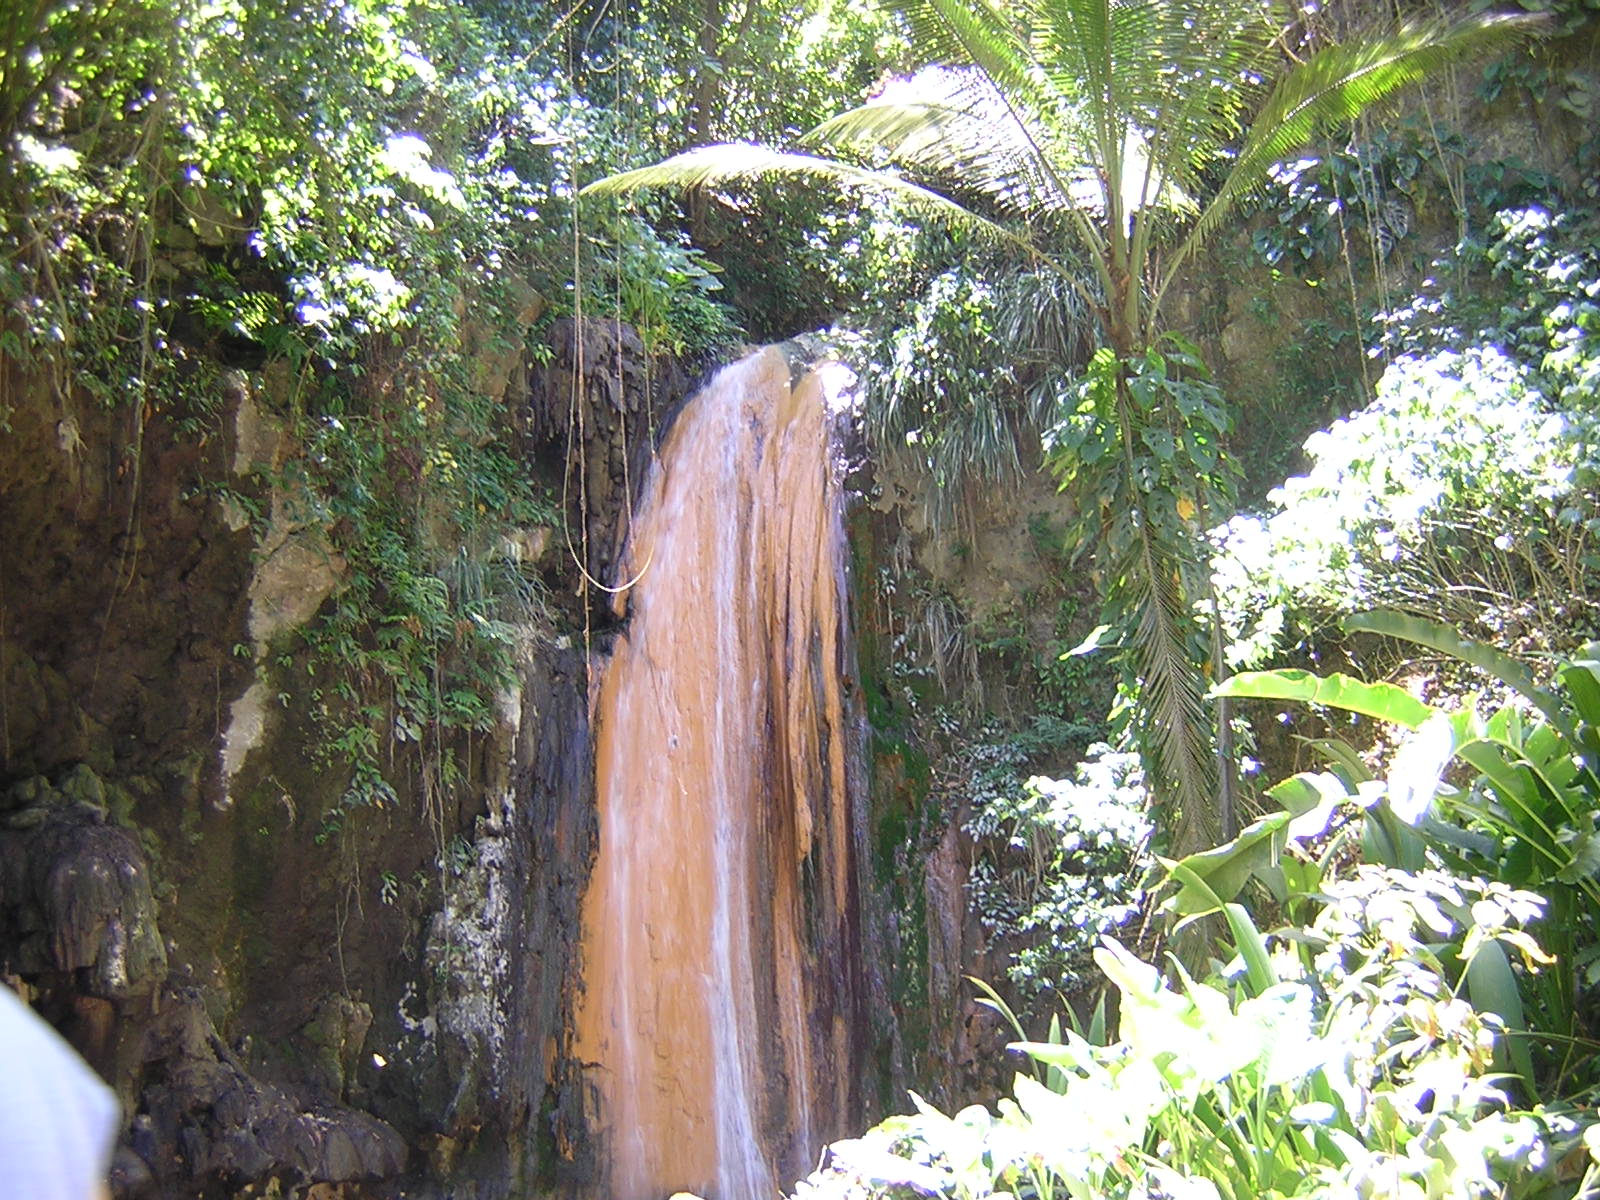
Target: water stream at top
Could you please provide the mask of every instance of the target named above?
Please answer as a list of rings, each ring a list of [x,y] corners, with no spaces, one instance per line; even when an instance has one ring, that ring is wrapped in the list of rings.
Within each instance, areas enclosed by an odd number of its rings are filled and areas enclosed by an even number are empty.
[[[717,1200],[767,1198],[810,1168],[822,1137],[834,1135],[848,1110],[852,995],[859,992],[845,701],[845,547],[840,490],[829,437],[829,414],[851,377],[838,365],[809,370],[796,384],[784,353],[769,348],[725,369],[684,409],[664,444],[635,519],[624,576],[648,565],[628,599],[630,617],[596,697],[599,853],[583,907],[583,982],[574,1047],[595,1085],[609,1175],[604,1193],[618,1200],[654,1200],[680,1188]]]

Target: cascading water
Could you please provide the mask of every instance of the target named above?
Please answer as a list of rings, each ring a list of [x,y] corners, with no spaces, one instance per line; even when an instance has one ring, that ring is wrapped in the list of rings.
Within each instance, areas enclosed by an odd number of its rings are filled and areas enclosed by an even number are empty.
[[[844,528],[828,420],[850,375],[837,364],[810,370],[795,385],[784,353],[769,348],[725,369],[685,408],[665,442],[632,528],[627,572],[644,571],[628,598],[630,617],[596,697],[596,768],[601,842],[583,913],[583,985],[573,1047],[594,1085],[609,1176],[600,1192],[619,1200],[655,1200],[681,1188],[718,1200],[766,1199],[811,1167],[821,1138],[838,1135],[852,1113],[852,1041],[860,1035],[859,934],[844,676],[847,657]]]

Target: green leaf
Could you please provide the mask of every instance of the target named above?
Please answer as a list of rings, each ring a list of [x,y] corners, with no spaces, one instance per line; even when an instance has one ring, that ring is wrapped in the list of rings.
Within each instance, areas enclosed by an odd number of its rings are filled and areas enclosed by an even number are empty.
[[[1320,754],[1341,776],[1349,787],[1373,780],[1374,776],[1354,747],[1339,738],[1300,738],[1303,743]]]
[[[1153,408],[1156,401],[1159,385],[1157,381],[1145,375],[1131,375],[1127,381],[1128,391],[1142,411],[1148,412]]]
[[[809,155],[775,151],[749,143],[727,143],[695,148],[648,167],[617,173],[593,182],[581,190],[580,195],[621,195],[652,188],[673,188],[683,190],[783,176],[826,180],[838,185],[868,188],[906,200],[916,209],[1018,246],[1031,257],[1042,257],[1033,242],[941,195],[887,172],[875,171]]]
[[[1564,687],[1578,717],[1587,724],[1600,724],[1600,663],[1587,658],[1574,661],[1562,669],[1561,676]]]
[[[1233,676],[1212,690],[1213,697],[1290,700],[1336,708],[1391,722],[1415,731],[1439,711],[1392,684],[1368,684],[1339,673],[1323,677],[1297,668],[1270,671],[1244,672]]]
[[[1527,17],[1490,14],[1444,23],[1415,24],[1392,35],[1326,45],[1279,78],[1256,116],[1224,182],[1205,209],[1168,271],[1172,272],[1188,253],[1225,227],[1242,200],[1263,185],[1271,168],[1308,144],[1321,131],[1343,126],[1375,102],[1421,81],[1428,73],[1481,49],[1510,43],[1535,31],[1537,22]]]
[[[1387,799],[1380,796],[1367,812],[1363,827],[1363,854],[1367,861],[1404,871],[1418,871],[1424,867],[1426,858],[1426,845],[1421,835],[1412,825],[1395,814]]]
[[[1022,1041],[1009,1043],[1007,1049],[1026,1054],[1040,1064],[1062,1071],[1081,1071],[1097,1072],[1101,1070],[1094,1053],[1094,1046],[1074,1032],[1067,1032],[1064,1037],[1051,1042]],[[1065,1089],[1051,1088],[1059,1093]]]
[[[1571,858],[1567,865],[1556,873],[1556,878],[1563,883],[1575,884],[1585,879],[1592,879],[1600,874],[1600,837],[1593,829],[1579,834],[1568,848]]]
[[[1515,1069],[1530,1090],[1533,1086],[1535,1075],[1529,1044],[1526,1035],[1527,1027],[1518,978],[1501,943],[1493,938],[1483,941],[1472,955],[1466,970],[1467,991],[1472,1004],[1479,1011],[1496,1013],[1505,1024],[1509,1036],[1497,1048],[1497,1059],[1503,1047]]]
[[[1246,978],[1250,995],[1259,996],[1278,981],[1272,966],[1270,954],[1264,938],[1244,907],[1236,903],[1223,904],[1223,911],[1234,940],[1234,944],[1246,965]]]
[[[1294,817],[1300,817],[1346,799],[1349,795],[1341,780],[1328,773],[1302,772],[1266,789],[1266,794],[1275,800]]]
[[[1576,732],[1560,701],[1553,693],[1537,685],[1523,664],[1498,650],[1463,638],[1450,626],[1390,611],[1381,610],[1351,615],[1342,622],[1342,628],[1349,632],[1366,632],[1413,642],[1477,666],[1516,691],[1534,704],[1569,742],[1577,744]]]
[[[1173,461],[1176,451],[1176,441],[1171,433],[1163,429],[1145,429],[1142,434],[1144,442],[1161,462],[1169,464]]]
[[[1291,814],[1284,812],[1269,815],[1255,821],[1230,842],[1209,850],[1190,855],[1181,860],[1160,860],[1179,889],[1162,906],[1184,917],[1214,912],[1236,897],[1251,876],[1276,864],[1286,843]]]

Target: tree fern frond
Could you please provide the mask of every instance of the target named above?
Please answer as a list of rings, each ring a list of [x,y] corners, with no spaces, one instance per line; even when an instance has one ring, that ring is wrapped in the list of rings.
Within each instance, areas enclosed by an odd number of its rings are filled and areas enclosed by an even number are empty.
[[[1085,165],[1050,164],[1037,140],[1030,138],[1012,109],[1002,102],[986,79],[974,70],[930,68],[892,86],[873,101],[830,119],[807,135],[803,143],[880,152],[896,163],[954,180],[994,197],[1006,211],[1026,216],[1061,212],[1095,194]]]
[[[1069,279],[1075,276],[1041,250],[1033,240],[934,191],[889,172],[873,170],[805,154],[775,151],[752,143],[725,143],[691,149],[654,165],[613,174],[586,185],[579,195],[622,195],[654,188],[685,190],[783,176],[820,181],[869,190],[899,199],[921,215],[939,218],[1014,247]]]
[[[1434,23],[1412,26],[1391,36],[1327,46],[1279,79],[1255,120],[1233,167],[1194,227],[1177,257],[1179,261],[1220,229],[1244,199],[1264,185],[1272,167],[1311,142],[1320,133],[1352,119],[1374,103],[1422,80],[1429,72],[1485,49],[1502,46],[1534,33],[1540,18],[1524,14],[1490,14],[1446,24]]]

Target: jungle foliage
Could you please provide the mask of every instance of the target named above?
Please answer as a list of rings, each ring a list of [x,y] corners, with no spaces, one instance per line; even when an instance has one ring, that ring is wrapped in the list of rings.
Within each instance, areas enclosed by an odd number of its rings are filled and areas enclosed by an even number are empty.
[[[1158,971],[1112,940],[1094,956],[1115,1001],[1088,1018],[1081,1002],[1037,1041],[1016,1021],[1019,1073],[1009,1097],[947,1116],[913,1095],[916,1111],[833,1148],[829,1165],[798,1186],[804,1196],[1591,1196],[1600,1180],[1594,1126],[1594,923],[1595,749],[1592,512],[1595,299],[1592,194],[1510,160],[1470,160],[1450,132],[1431,129],[1427,148],[1395,152],[1395,140],[1309,157],[1268,181],[1253,246],[1273,266],[1341,258],[1354,294],[1356,263],[1380,276],[1390,255],[1411,251],[1412,217],[1443,192],[1455,198],[1455,241],[1419,264],[1414,296],[1384,293],[1361,334],[1376,361],[1372,397],[1305,444],[1311,470],[1214,532],[1219,656],[1234,666],[1337,652],[1350,661],[1432,678],[1443,699],[1427,704],[1397,686],[1289,671],[1242,675],[1213,692],[1220,701],[1298,700],[1342,719],[1352,741],[1322,735],[1304,746],[1326,763],[1265,790],[1261,817],[1221,847],[1162,862],[1157,888],[1179,929],[1210,917],[1212,954]],[[987,856],[998,832],[1012,856],[975,862],[975,904],[1002,930],[1033,922],[1014,884],[1047,879],[1052,852],[1083,836],[1074,826],[1034,840],[1057,815],[1043,783],[1013,784],[1005,797],[980,794],[971,830]],[[1511,55],[1490,65],[1483,84],[1534,75],[1580,107],[1589,76]],[[1011,958],[1015,996],[1030,996],[1028,968],[1096,927],[1080,913],[1071,930],[1036,930],[1035,955]],[[1580,5],[1556,5],[1563,30],[1593,29]],[[1374,161],[1388,163],[1389,199],[1362,181]],[[1074,860],[1095,872],[1095,851]]]
[[[1096,568],[1112,625],[1126,638],[1126,675],[1140,696],[1139,732],[1156,797],[1168,806],[1167,824],[1178,844],[1193,847],[1230,823],[1230,763],[1215,771],[1201,673],[1208,639],[1193,602],[1206,594],[1192,515],[1231,509],[1231,476],[1216,446],[1218,406],[1196,404],[1182,363],[1161,352],[1161,312],[1170,286],[1190,260],[1269,179],[1273,168],[1319,135],[1465,54],[1513,38],[1527,23],[1518,17],[1488,16],[1412,24],[1395,31],[1321,44],[1274,7],[1220,0],[1151,4],[1045,2],[996,7],[978,0],[907,0],[892,6],[907,23],[917,73],[811,131],[808,145],[866,158],[868,166],[743,143],[701,149],[604,180],[596,188],[614,193],[664,186],[690,188],[785,175],[876,188],[921,212],[983,232],[1074,286],[1097,321],[1106,353],[1082,384],[1071,427],[1104,431],[1068,439],[1057,461],[1099,522]],[[942,182],[947,193],[875,165],[884,161]],[[1190,491],[1181,516],[1169,482],[1180,476]],[[1082,445],[1114,447],[1111,454],[1079,455]],[[1213,793],[1219,781],[1224,795],[1220,818]]]
[[[119,415],[134,489],[150,421],[202,440],[218,431],[225,387],[241,382],[285,434],[282,454],[244,479],[198,481],[262,531],[278,519],[324,531],[346,574],[302,644],[238,648],[307,707],[316,764],[346,783],[323,828],[393,804],[407,781],[431,808],[461,780],[463,740],[484,729],[517,653],[555,629],[544,578],[507,550],[506,533],[561,522],[554,499],[530,485],[485,362],[539,356],[539,321],[578,312],[629,320],[651,350],[703,363],[740,337],[845,316],[866,379],[868,440],[921,469],[942,504],[1015,477],[1038,440],[1079,505],[1071,543],[1093,570],[1125,670],[1117,738],[1056,781],[1028,769],[1040,747],[1078,752],[1106,730],[1070,719],[1059,694],[1086,685],[1056,623],[1048,661],[1021,652],[1041,711],[1022,731],[972,733],[935,695],[1014,634],[969,624],[944,592],[901,597],[883,694],[958,749],[970,900],[1018,1002],[1018,1074],[1011,1097],[947,1117],[925,1104],[844,1145],[800,1193],[821,1196],[1559,1196],[1600,1194],[1593,1125],[1600,904],[1600,699],[1594,498],[1600,323],[1593,132],[1575,140],[1576,186],[1513,160],[1478,158],[1461,129],[1351,123],[1379,100],[1528,28],[1593,39],[1595,0],[1524,0],[1515,19],[1460,4],[1463,15],[1334,40],[1326,23],[1239,0],[901,0],[879,13],[854,5],[685,0],[543,9],[495,0],[174,3],[33,0],[0,35],[0,350],[48,381],[63,453],[72,453],[84,405]],[[1233,454],[1248,435],[1196,346],[1168,328],[1178,289],[1229,254],[1351,297],[1315,345],[1365,353],[1373,378],[1297,400],[1335,415],[1304,447],[1306,467],[1255,511],[1237,512]],[[1240,800],[1247,827],[1224,841],[1209,726],[1219,703],[1312,705],[1351,735],[1304,743],[1322,765]],[[1515,97],[1585,122],[1598,94],[1581,58],[1508,54],[1468,82],[1484,104]],[[1131,948],[1147,896],[1202,947],[1162,970]],[[1288,669],[1336,652],[1344,662],[1432,674],[1427,702],[1393,684]],[[1103,978],[1116,1002],[1031,1038],[1024,1026]],[[609,188],[715,182],[683,207],[580,192],[614,171]],[[836,159],[765,150],[803,132]],[[1452,236],[1423,246],[1417,231],[1444,207]],[[858,184],[884,190],[904,207],[861,202]],[[1148,875],[1152,810],[1165,827]],[[1358,303],[1363,269],[1380,301]]]
[[[39,1],[22,5],[0,34],[0,350],[48,383],[63,452],[77,453],[87,404],[116,415],[128,443],[122,471],[136,497],[147,428],[155,421],[201,443],[220,434],[231,396],[247,395],[281,437],[273,456],[246,475],[192,481],[256,529],[311,531],[342,571],[338,592],[299,642],[236,648],[272,677],[273,692],[311,717],[317,766],[349,779],[325,832],[355,809],[390,806],[408,787],[432,806],[460,780],[462,739],[484,729],[521,643],[552,631],[547,572],[519,559],[511,532],[561,523],[558,500],[531,484],[502,395],[518,363],[539,358],[548,321],[565,313],[620,317],[638,329],[647,351],[699,364],[724,352],[741,334],[716,265],[675,226],[676,214],[574,202],[581,182],[707,135],[776,135],[851,100],[877,63],[881,22],[815,4],[742,7],[715,48],[726,70],[702,70],[701,6],[664,4],[628,14],[605,4],[566,10],[456,0],[149,4],[136,0]],[[787,115],[768,104],[763,75],[773,61],[793,61]],[[858,66],[841,79],[833,32],[851,41]],[[17,397],[0,396],[1,428]]]
[[[1515,693],[1510,704],[1443,709],[1425,704],[1396,686],[1291,670],[1237,675],[1222,688],[1231,697],[1308,702],[1394,723],[1408,732],[1379,772],[1343,742],[1319,742],[1327,769],[1292,776],[1267,792],[1278,806],[1220,847],[1161,864],[1162,908],[1186,922],[1221,917],[1215,956],[1200,970],[1157,970],[1108,937],[1093,954],[1116,1002],[1051,1024],[1047,1038],[1034,1041],[993,991],[987,1000],[1012,1021],[1022,1062],[1008,1098],[947,1116],[914,1096],[916,1111],[833,1147],[828,1165],[798,1185],[797,1197],[1030,1196],[1342,1197],[1589,1196],[1600,1179],[1600,1143],[1582,1104],[1595,1087],[1593,1009],[1597,821],[1600,817],[1600,667],[1593,646],[1565,665],[1555,688],[1538,685],[1519,662],[1438,625],[1391,613],[1372,613],[1351,625],[1463,658]]]

